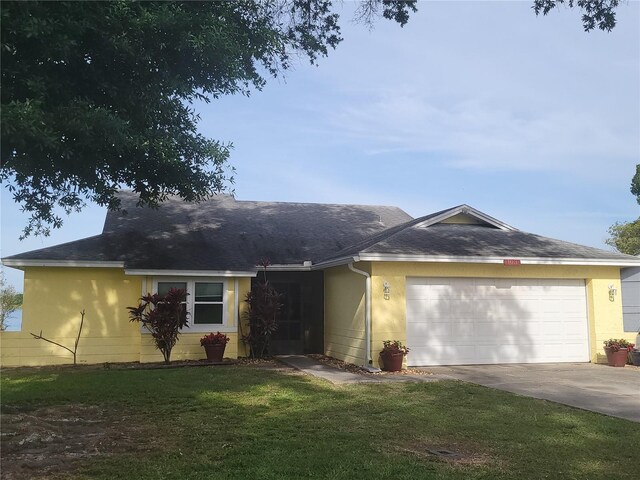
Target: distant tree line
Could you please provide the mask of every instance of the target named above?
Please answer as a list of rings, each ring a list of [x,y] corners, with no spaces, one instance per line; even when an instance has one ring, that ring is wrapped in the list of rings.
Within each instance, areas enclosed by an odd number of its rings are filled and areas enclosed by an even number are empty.
[[[6,329],[6,323],[10,315],[17,310],[22,307],[23,299],[23,294],[17,292],[15,288],[11,285],[7,284],[3,274],[0,274],[0,330],[3,331]]]
[[[617,222],[608,229],[610,237],[606,241],[607,244],[613,247],[620,252],[631,255],[640,255],[640,217],[633,222]],[[636,171],[631,183],[630,191],[636,198],[638,204],[640,204],[640,163],[636,167]]]

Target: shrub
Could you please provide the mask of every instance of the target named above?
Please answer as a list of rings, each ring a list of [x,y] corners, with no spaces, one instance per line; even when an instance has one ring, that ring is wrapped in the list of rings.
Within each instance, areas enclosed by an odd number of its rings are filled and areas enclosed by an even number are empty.
[[[244,317],[249,326],[249,332],[242,337],[244,343],[250,346],[250,356],[253,358],[263,358],[269,351],[269,345],[272,334],[277,330],[279,317],[282,306],[281,300],[281,296],[269,283],[266,277],[266,269],[269,264],[268,261],[263,261],[262,265],[264,269],[263,275],[263,279],[256,282],[251,291],[246,294],[245,302],[249,305]]]
[[[130,320],[140,322],[151,334],[157,347],[162,353],[165,363],[169,363],[172,349],[177,342],[181,329],[188,326],[187,313],[185,306],[187,295],[186,291],[182,289],[171,289],[165,295],[155,294],[148,294],[142,297],[140,304],[136,307],[128,307]]]

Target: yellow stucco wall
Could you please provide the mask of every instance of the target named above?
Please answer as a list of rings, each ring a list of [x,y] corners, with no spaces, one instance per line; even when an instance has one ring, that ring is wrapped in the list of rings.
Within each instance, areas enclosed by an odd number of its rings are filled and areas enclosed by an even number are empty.
[[[152,278],[125,276],[122,269],[98,268],[33,268],[26,268],[25,279],[22,332],[0,332],[0,364],[4,366],[61,364],[71,362],[71,354],[56,346],[30,337],[29,332],[39,333],[60,343],[73,346],[82,308],[87,311],[78,353],[78,363],[142,361],[161,361],[161,354],[154,348],[150,334],[141,334],[139,325],[129,322],[126,307],[136,305],[145,285],[147,292],[152,289]],[[623,332],[619,268],[578,266],[530,266],[506,267],[502,265],[390,262],[369,263],[360,261],[355,266],[372,274],[372,357],[376,365],[383,340],[396,338],[406,343],[406,314],[405,279],[412,276],[452,277],[571,278],[585,279],[587,291],[591,361],[604,361],[602,342],[611,337],[635,340],[635,333]],[[342,266],[326,269],[324,278],[325,300],[325,354],[360,365],[365,361],[364,337],[365,278]],[[173,351],[172,359],[197,359],[205,356],[199,340],[203,333],[186,330]],[[247,355],[241,336],[246,327],[238,332],[226,331],[231,338],[224,356],[231,358]],[[234,280],[229,278],[227,289],[229,327],[235,330],[237,319],[234,309]],[[251,278],[238,278],[238,301],[241,318],[246,306],[243,300],[250,289]],[[383,298],[383,284],[386,280],[392,290],[388,301]],[[619,293],[610,301],[608,291],[611,283]]]
[[[78,363],[92,363],[134,361],[139,360],[140,343],[139,326],[130,322],[126,308],[137,303],[141,290],[141,278],[125,276],[122,269],[100,268],[33,268],[25,269],[24,282],[24,299],[22,317],[22,327],[20,332],[1,332],[0,337],[2,366],[63,364],[72,362],[72,355],[62,348],[34,338],[28,333],[41,333],[45,337],[72,348],[76,338],[80,321],[80,311],[85,309],[85,318],[78,350]]]
[[[137,305],[144,287],[145,292],[152,290],[152,277],[125,276],[123,269],[109,268],[56,268],[30,267],[25,269],[23,315],[21,332],[0,332],[0,366],[27,366],[65,364],[72,363],[72,355],[62,348],[32,337],[29,332],[41,333],[44,337],[73,348],[80,321],[80,311],[84,309],[86,314],[78,351],[78,363],[94,364],[107,362],[162,361],[161,353],[156,350],[150,335],[141,333],[140,325],[129,321],[127,307]],[[227,284],[228,327],[224,331],[230,338],[224,357],[236,358],[243,347],[236,329],[234,293],[234,278],[229,278]],[[206,332],[183,333],[172,352],[172,360],[205,358],[204,350],[198,341]],[[238,278],[238,296],[240,313],[245,307],[243,300],[250,287],[250,278]]]
[[[324,338],[325,354],[347,362],[362,365],[365,361],[364,327],[365,289],[365,277],[351,271],[345,266],[326,269],[324,274],[325,312]],[[365,269],[359,264],[360,269]]]
[[[406,307],[405,284],[406,277],[452,277],[519,278],[550,278],[585,279],[587,291],[591,362],[604,362],[602,342],[612,337],[635,341],[635,333],[627,333],[623,331],[622,309],[620,291],[620,269],[615,267],[538,265],[523,265],[515,267],[508,267],[497,264],[475,264],[396,262],[380,262],[371,264],[372,282],[372,354],[375,364],[384,339],[396,339],[406,342]],[[389,283],[391,290],[389,301],[383,298],[383,285],[385,281]],[[619,293],[610,302],[608,287],[612,283]],[[356,268],[362,268],[359,262]]]

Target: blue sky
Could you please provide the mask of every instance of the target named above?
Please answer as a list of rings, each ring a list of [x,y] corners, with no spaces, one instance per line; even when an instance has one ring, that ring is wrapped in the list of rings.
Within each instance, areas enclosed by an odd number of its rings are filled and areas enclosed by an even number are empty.
[[[524,231],[603,248],[609,225],[638,218],[640,209],[628,188],[640,155],[640,3],[633,1],[618,8],[618,25],[612,33],[582,31],[579,11],[562,8],[546,17],[535,17],[530,2],[423,2],[405,29],[381,19],[372,31],[350,22],[353,3],[343,3],[343,43],[315,68],[302,61],[282,79],[271,80],[263,91],[248,97],[228,97],[195,106],[201,115],[201,130],[206,136],[235,143],[231,161],[236,169],[235,193],[239,200],[260,200],[397,205],[416,217],[464,202]],[[48,237],[17,241],[26,220],[3,187],[1,207],[1,253],[2,257],[100,233],[106,210],[93,206],[66,219],[65,226]],[[21,290],[21,272],[6,268],[6,278]]]

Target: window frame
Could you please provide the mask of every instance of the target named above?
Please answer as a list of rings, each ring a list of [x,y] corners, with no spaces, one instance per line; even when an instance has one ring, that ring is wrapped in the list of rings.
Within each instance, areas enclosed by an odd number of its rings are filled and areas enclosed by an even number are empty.
[[[236,325],[229,325],[229,310],[228,279],[224,277],[206,277],[153,277],[152,288],[153,293],[158,293],[158,283],[171,282],[175,282],[186,283],[188,297],[187,295],[186,306],[188,314],[188,326],[181,331],[184,333],[196,332],[199,333],[204,332],[219,331],[223,333],[231,333],[236,332]],[[200,323],[196,324],[193,320],[193,314],[195,310],[195,283],[222,283],[222,324],[213,323],[207,324]]]

